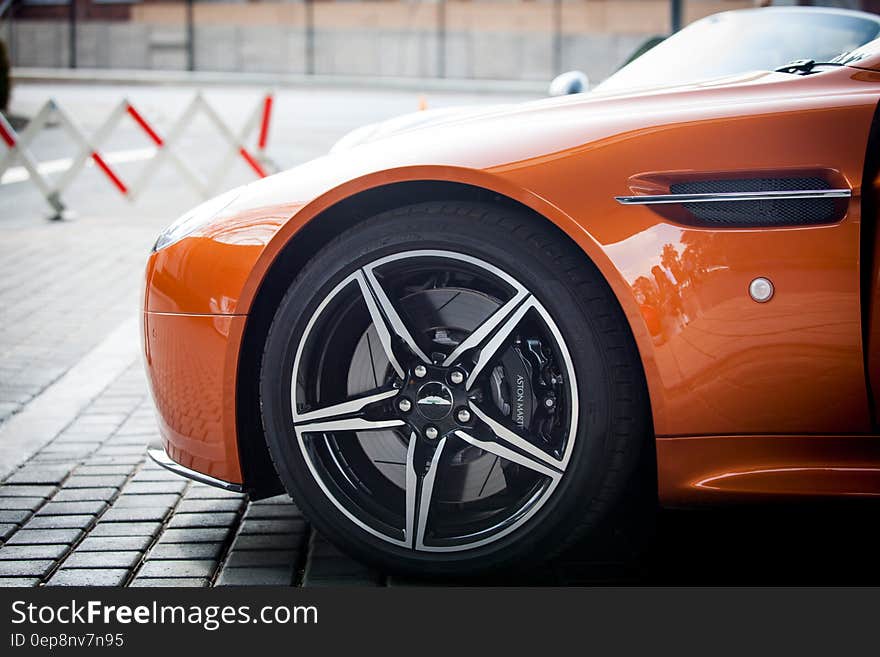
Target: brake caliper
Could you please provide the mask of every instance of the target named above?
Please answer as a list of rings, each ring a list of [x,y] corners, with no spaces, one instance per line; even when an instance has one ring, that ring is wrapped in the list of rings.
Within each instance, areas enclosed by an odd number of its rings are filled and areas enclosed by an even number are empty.
[[[552,452],[554,446],[553,429],[557,424],[559,401],[562,397],[563,378],[557,368],[551,351],[545,347],[539,339],[517,337],[511,348],[506,351],[493,371],[490,380],[491,395],[498,409],[523,431],[528,431],[540,438]]]

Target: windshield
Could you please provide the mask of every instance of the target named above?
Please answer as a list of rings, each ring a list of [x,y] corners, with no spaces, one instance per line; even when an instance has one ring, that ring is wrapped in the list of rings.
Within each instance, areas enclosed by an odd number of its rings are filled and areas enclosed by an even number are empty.
[[[698,21],[680,31],[621,69],[595,88],[599,91],[617,90],[638,87],[677,84],[759,70],[772,70],[797,59],[812,59],[818,62],[827,61],[842,53],[858,47],[876,38],[880,32],[880,22],[855,14],[821,11],[760,9],[720,13]]]

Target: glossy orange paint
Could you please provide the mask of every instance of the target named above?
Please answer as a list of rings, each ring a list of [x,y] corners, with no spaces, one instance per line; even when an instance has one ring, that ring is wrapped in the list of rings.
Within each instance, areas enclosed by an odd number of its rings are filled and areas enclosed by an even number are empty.
[[[832,436],[810,435],[785,436],[771,435],[741,435],[676,438],[657,438],[659,488],[662,503],[668,506],[712,503],[727,499],[764,499],[771,496],[880,496],[880,437],[867,435]]]
[[[755,74],[707,84],[617,96],[593,94],[531,103],[396,136],[316,160],[246,187],[236,200],[202,229],[151,257],[147,275],[146,312],[237,317],[242,324],[267,270],[298,230],[328,208],[358,192],[397,182],[424,180],[452,181],[482,187],[521,202],[564,230],[605,275],[628,319],[643,361],[657,437],[732,435],[866,434],[873,429],[864,370],[859,266],[861,187],[866,142],[880,93],[880,73],[862,68],[844,67],[814,75]],[[662,187],[673,180],[807,171],[853,191],[837,223],[814,227],[710,230],[688,227],[649,206],[621,206],[613,197]],[[223,407],[212,417],[210,442],[218,454],[235,452],[234,399],[223,394]],[[241,329],[211,347],[224,364],[223,377],[234,377]],[[747,294],[748,283],[758,275],[772,279],[777,295],[767,304],[755,304]],[[205,379],[170,405],[204,406],[199,400],[208,387],[232,383]],[[197,342],[200,323],[180,323],[178,340],[183,344]],[[154,388],[170,377],[150,366]],[[663,476],[661,486],[675,491],[678,484]],[[662,473],[668,451],[657,449]],[[718,470],[730,453],[718,451]],[[874,65],[870,56],[858,65]],[[187,443],[178,434],[176,447]]]
[[[149,312],[144,314],[143,336],[147,370],[160,422],[160,430],[166,451],[171,458],[188,468],[233,483],[242,483],[235,426],[235,377],[238,359],[228,345],[240,342],[246,318],[239,316],[217,315],[210,316],[180,315]]]

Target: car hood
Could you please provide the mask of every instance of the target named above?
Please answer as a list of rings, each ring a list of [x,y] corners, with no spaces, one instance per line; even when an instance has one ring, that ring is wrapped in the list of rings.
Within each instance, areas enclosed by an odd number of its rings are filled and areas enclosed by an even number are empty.
[[[355,129],[348,133],[335,143],[329,152],[334,153],[348,150],[359,145],[372,142],[408,131],[428,127],[495,112],[509,107],[512,105],[493,105],[491,106],[460,106],[423,110],[402,115],[386,120],[365,125]]]
[[[345,149],[341,148],[299,166],[247,185],[221,216],[283,205],[288,219],[302,207],[334,189],[339,195],[402,178],[431,176],[439,171],[445,179],[453,168],[509,178],[538,161],[573,156],[585,150],[599,151],[607,144],[659,130],[665,125],[720,120],[770,111],[773,107],[798,106],[826,87],[822,79],[846,72],[840,69],[810,76],[761,72],[679,86],[636,90],[627,92],[578,94],[516,104],[444,109],[398,117],[382,128],[376,127],[369,140]]]
[[[764,72],[755,72],[694,83],[659,86],[646,86],[632,89],[603,92],[590,92],[537,100],[525,103],[510,103],[506,104],[457,106],[416,111],[359,127],[346,134],[333,145],[330,152],[335,153],[346,151],[354,147],[412,131],[460,122],[482,117],[500,115],[509,111],[514,112],[523,107],[543,107],[573,104],[580,105],[584,99],[607,99],[702,88],[753,80],[768,75]]]

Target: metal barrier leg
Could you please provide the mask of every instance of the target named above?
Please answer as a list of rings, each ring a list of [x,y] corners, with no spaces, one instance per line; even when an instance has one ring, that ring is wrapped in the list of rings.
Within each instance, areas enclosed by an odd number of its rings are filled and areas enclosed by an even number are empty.
[[[54,214],[49,216],[49,220],[54,221],[70,220],[74,217],[73,213],[67,209],[61,201],[58,192],[53,192],[47,197],[47,201],[54,210]]]
[[[26,148],[28,143],[45,124],[52,112],[54,106],[51,101],[46,103],[32,120],[23,136],[19,136],[4,116],[0,112],[0,138],[7,147],[7,152],[0,162],[0,176],[17,160],[21,162],[41,194],[52,209],[52,213],[49,217],[50,220],[70,219],[73,215],[68,211],[61,200],[59,191],[52,189],[49,183],[39,171],[38,166]]]

